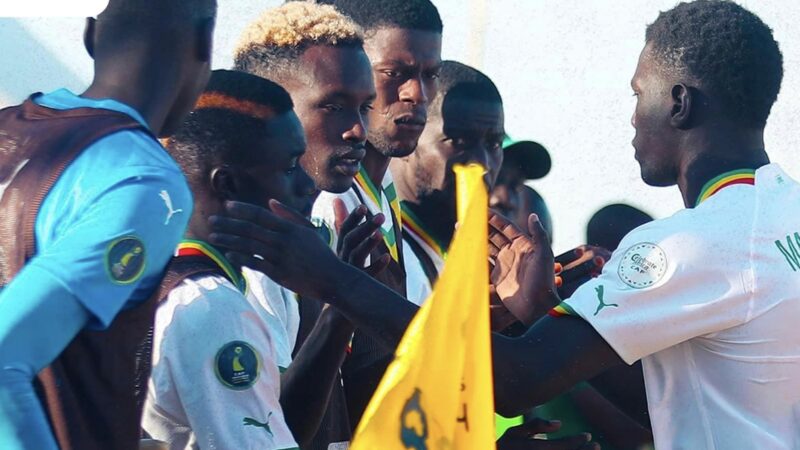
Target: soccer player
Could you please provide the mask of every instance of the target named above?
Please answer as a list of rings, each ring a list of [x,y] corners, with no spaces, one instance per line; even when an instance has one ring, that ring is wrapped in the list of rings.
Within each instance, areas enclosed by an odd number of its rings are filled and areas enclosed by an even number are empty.
[[[5,286],[0,294],[0,446],[4,449],[136,449],[138,442],[143,388],[134,377],[136,348],[153,322],[154,301],[148,299],[160,280],[162,272],[183,233],[192,210],[192,196],[176,163],[165,152],[155,137],[169,135],[196,100],[208,78],[216,4],[215,0],[164,0],[155,8],[146,0],[112,0],[98,17],[87,20],[85,46],[94,61],[94,80],[80,96],[66,90],[33,96],[20,106],[1,111],[0,204],[0,284]]]
[[[496,398],[499,411],[512,413],[545,401],[583,380],[595,379],[597,384],[624,394],[633,387],[612,375],[641,358],[647,383],[647,405],[657,448],[793,448],[798,445],[796,411],[800,398],[800,344],[793,322],[800,316],[798,258],[800,185],[769,160],[764,148],[763,132],[783,76],[782,56],[769,28],[754,14],[728,1],[695,1],[664,11],[648,29],[632,85],[638,100],[632,122],[636,131],[634,145],[644,181],[654,186],[678,185],[687,209],[635,229],[622,242],[600,277],[587,283],[519,338],[492,337]],[[305,286],[334,302],[357,326],[392,344],[415,308],[360,273],[308,244],[294,253],[306,255],[308,260],[293,259],[294,267],[283,266],[279,281],[292,286]],[[523,295],[546,309],[557,303],[551,270],[553,261],[542,228],[533,216],[528,224],[535,244],[517,254]],[[293,237],[292,244],[312,243],[302,228],[263,210],[233,204],[227,213],[262,226],[247,235],[256,242]],[[511,238],[502,251],[527,240],[523,233],[507,233]],[[617,400],[639,419],[647,413],[617,396]],[[258,264],[241,243],[234,258]],[[309,284],[311,266],[319,279]],[[219,221],[219,230],[233,228]],[[370,309],[370,302],[383,306]]]
[[[427,121],[427,108],[437,89],[437,79],[441,64],[442,23],[438,11],[430,0],[336,0],[331,4],[362,27],[365,33],[364,48],[371,64],[377,96],[368,115],[369,123],[365,157],[352,187],[344,194],[322,193],[315,203],[313,215],[328,223],[333,223],[336,198],[344,201],[347,210],[351,211],[360,205],[366,205],[371,215],[381,213],[386,219],[382,225],[383,243],[371,256],[373,261],[388,252],[391,257],[387,267],[376,276],[378,280],[402,295],[406,295],[406,276],[404,267],[399,199],[389,167],[391,159],[407,156],[413,152]],[[351,424],[356,425],[391,359],[392,353],[358,330],[353,338],[352,351],[343,368],[343,375]]]
[[[445,254],[455,230],[456,218],[456,196],[455,177],[452,169],[455,164],[476,163],[488,168],[484,179],[487,189],[491,189],[502,164],[503,156],[504,120],[502,99],[493,82],[482,73],[466,65],[453,61],[444,61],[441,66],[438,92],[428,108],[428,121],[415,152],[402,158],[394,158],[390,166],[401,202],[407,282],[408,299],[420,306],[430,294],[433,284],[444,265]]]
[[[289,92],[295,104],[295,110],[306,132],[308,149],[299,162],[320,190],[339,194],[350,189],[366,151],[368,112],[376,96],[370,64],[363,47],[363,32],[359,26],[330,6],[301,1],[289,3],[266,11],[246,27],[235,53],[235,68],[275,81]],[[319,340],[320,336],[308,337],[310,329],[319,319],[321,303],[316,300],[301,298],[299,310],[289,302],[286,309],[289,323],[299,322],[300,329],[288,327],[282,339],[277,332],[279,340],[316,349],[318,356],[307,360],[315,361],[333,354],[340,355],[350,342],[351,335],[345,335],[344,340]],[[328,411],[310,447],[326,450],[331,446],[346,446],[353,426],[349,421],[341,382],[337,382],[332,393]],[[260,272],[246,271],[256,296],[267,296],[267,302],[274,303],[269,293],[284,290]],[[331,326],[339,330],[352,330],[352,325],[330,310]],[[291,359],[291,346],[287,352],[279,351],[284,368]],[[292,383],[291,375],[310,371],[291,370],[284,375],[284,383]],[[297,418],[295,428],[315,422],[306,418]],[[335,239],[336,219],[326,225]],[[366,207],[352,211],[361,217],[366,215]],[[344,246],[337,240],[330,243],[334,248]],[[313,385],[325,385],[316,380]],[[287,399],[288,403],[301,402]]]
[[[305,138],[288,93],[275,83],[241,72],[216,70],[192,113],[165,145],[179,163],[187,177],[197,205],[188,230],[168,271],[153,335],[153,368],[142,427],[151,437],[167,442],[172,449],[201,447],[285,449],[297,446],[279,403],[281,387],[276,343],[272,336],[281,330],[274,320],[275,311],[255,298],[240,268],[234,266],[216,249],[208,243],[208,216],[220,211],[225,200],[237,200],[262,205],[270,198],[279,199],[288,207],[305,213],[312,207],[314,184],[297,162],[305,150]]]

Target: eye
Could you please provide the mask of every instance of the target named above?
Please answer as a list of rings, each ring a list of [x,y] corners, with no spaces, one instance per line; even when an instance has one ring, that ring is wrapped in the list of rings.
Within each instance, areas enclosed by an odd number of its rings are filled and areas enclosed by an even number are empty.
[[[334,104],[330,103],[332,104],[325,104],[321,107],[325,110],[329,112],[338,112],[342,111],[343,107],[338,104]]]
[[[373,105],[371,103],[367,103],[363,105],[360,107],[362,113],[365,113],[374,109]]]
[[[391,69],[387,69],[382,71],[383,74],[389,78],[398,78],[402,75],[399,71]]]
[[[439,70],[435,70],[433,71],[429,71],[425,73],[425,76],[430,79],[438,79],[440,75],[439,72]]]

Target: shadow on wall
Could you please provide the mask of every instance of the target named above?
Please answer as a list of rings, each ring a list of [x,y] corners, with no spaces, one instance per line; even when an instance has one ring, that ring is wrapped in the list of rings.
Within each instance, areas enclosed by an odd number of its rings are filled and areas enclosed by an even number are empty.
[[[84,80],[79,77],[61,62],[59,56],[53,53],[45,47],[15,19],[7,18],[0,18],[0,108],[19,103],[30,93],[38,91],[48,91],[63,87],[77,89],[86,84]],[[82,39],[78,35],[75,39]]]

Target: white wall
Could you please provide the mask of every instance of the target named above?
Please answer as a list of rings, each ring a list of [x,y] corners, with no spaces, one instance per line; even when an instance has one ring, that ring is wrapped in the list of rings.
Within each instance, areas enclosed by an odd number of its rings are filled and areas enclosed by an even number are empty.
[[[643,41],[645,25],[653,21],[659,12],[676,4],[672,0],[436,0],[445,24],[443,56],[480,67],[498,84],[505,101],[507,130],[513,137],[534,139],[548,147],[554,159],[551,174],[533,184],[546,198],[554,214],[556,253],[578,244],[583,238],[585,223],[593,212],[609,202],[623,201],[644,209],[660,218],[682,207],[677,188],[650,188],[641,182],[630,142],[634,134],[629,121],[634,105],[629,84]],[[92,63],[83,50],[81,41],[82,19],[28,19],[0,19],[0,104],[16,103],[33,91],[46,91],[65,86],[78,91],[88,85]],[[797,116],[800,85],[800,31],[796,30],[800,12],[800,2],[785,0],[751,0],[742,2],[772,27],[784,53],[786,71],[782,91],[767,128],[767,147],[774,161],[780,162],[791,173],[800,174],[800,162],[791,156],[798,145]],[[231,52],[245,23],[261,10],[279,4],[280,0],[221,0],[215,54],[215,67],[230,67]]]

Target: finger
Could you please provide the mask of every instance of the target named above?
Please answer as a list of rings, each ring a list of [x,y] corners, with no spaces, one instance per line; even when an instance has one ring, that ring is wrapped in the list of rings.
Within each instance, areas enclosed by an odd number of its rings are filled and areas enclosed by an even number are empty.
[[[387,254],[384,254],[369,266],[370,267],[365,268],[365,272],[372,277],[375,277],[388,267],[391,260],[391,255]]]
[[[338,198],[334,200],[337,201],[341,204],[342,210],[337,214],[341,214],[343,210],[346,215],[342,221],[337,224],[336,232],[340,235],[344,235],[361,223],[366,216],[368,210],[364,205],[360,205],[347,215],[344,203]]]
[[[536,245],[551,251],[549,248],[549,239],[537,214],[531,214],[528,219],[528,230],[531,237]]]
[[[298,212],[275,199],[271,199],[269,202],[269,206],[272,212],[278,217],[292,223],[306,227],[313,228],[313,224],[304,216]]]
[[[247,254],[233,251],[225,252],[225,256],[231,264],[237,267],[249,267],[265,274],[277,282],[279,274],[278,269],[280,267],[280,263],[254,257],[252,254]]]
[[[228,251],[250,255],[259,255],[265,258],[276,259],[280,259],[281,251],[276,251],[274,246],[265,245],[263,242],[234,235],[222,233],[211,233],[209,236],[209,242],[213,245],[224,249]]]
[[[554,272],[556,275],[560,274],[563,270],[563,265],[557,262],[554,265]]]
[[[561,288],[563,285],[563,278],[560,276],[556,276],[554,280],[554,284],[557,288]]]
[[[226,216],[231,218],[250,222],[267,229],[274,231],[285,231],[291,228],[292,224],[279,217],[269,210],[265,208],[252,204],[234,201],[226,201],[225,207]],[[212,219],[220,216],[212,216]]]
[[[592,272],[597,270],[596,262],[594,260],[590,260],[582,263],[578,265],[563,271],[560,274],[561,279],[562,277],[564,283],[571,283],[579,279],[590,276]]]
[[[344,235],[340,239],[340,246],[339,253],[340,257],[347,261],[349,260],[349,256],[359,244],[369,239],[371,235],[377,231],[383,222],[383,215],[379,213],[379,215],[357,226],[351,231]]]
[[[349,214],[343,200],[339,198],[335,198],[333,201],[334,219],[334,228],[337,234],[341,234],[340,230],[343,223],[347,218]]]
[[[489,222],[490,235],[492,232],[499,233],[510,241],[524,235],[523,231],[518,229],[509,219],[497,214],[491,214]]]
[[[365,265],[367,257],[369,256],[373,249],[375,249],[382,240],[382,236],[380,232],[376,231],[366,239],[359,242],[348,256],[348,261],[350,264],[363,269]]]
[[[283,232],[277,232],[260,226],[250,221],[221,216],[210,216],[209,223],[211,227],[212,233],[230,234],[258,241],[270,243],[279,239]]]
[[[570,263],[577,259],[578,257],[575,253],[577,249],[571,249],[559,255],[554,257],[555,262],[562,264],[562,266],[566,266]]]

